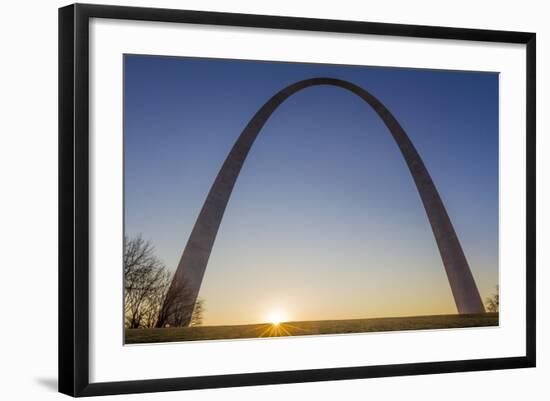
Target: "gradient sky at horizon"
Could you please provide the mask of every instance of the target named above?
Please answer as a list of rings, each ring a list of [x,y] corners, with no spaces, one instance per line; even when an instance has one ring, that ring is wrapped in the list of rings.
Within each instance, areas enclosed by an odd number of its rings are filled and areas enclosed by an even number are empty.
[[[433,235],[413,180],[395,143],[379,117],[362,100],[339,87],[321,86],[303,90],[285,101],[266,123],[242,170],[226,210],[200,290],[206,308],[204,325],[264,322],[276,311],[286,320],[338,319],[456,313],[456,308]],[[126,55],[124,59],[124,88],[125,234],[130,237],[140,234],[154,244],[158,256],[171,271],[176,268],[204,199],[230,148],[255,112],[277,91],[301,79],[323,76],[347,80],[368,90],[388,107],[409,135],[430,172],[455,227],[483,299],[494,293],[498,278],[498,74],[408,69]]]

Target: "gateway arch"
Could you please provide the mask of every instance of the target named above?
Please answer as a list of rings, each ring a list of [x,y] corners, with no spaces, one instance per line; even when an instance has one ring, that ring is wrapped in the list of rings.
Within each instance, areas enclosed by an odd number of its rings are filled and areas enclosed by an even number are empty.
[[[188,326],[220,224],[236,181],[247,156],[262,128],[274,111],[289,97],[299,91],[313,86],[330,85],[346,89],[363,99],[381,118],[390,132],[407,164],[420,196],[434,235],[450,285],[457,309],[460,314],[481,313],[485,311],[478,289],[456,233],[439,194],[420,156],[406,133],[396,119],[380,101],[364,89],[347,81],[331,78],[320,77],[300,81],[288,86],[277,93],[260,108],[246,126],[230,151],[209,192],[194,226],[183,253],[161,309],[158,326]]]

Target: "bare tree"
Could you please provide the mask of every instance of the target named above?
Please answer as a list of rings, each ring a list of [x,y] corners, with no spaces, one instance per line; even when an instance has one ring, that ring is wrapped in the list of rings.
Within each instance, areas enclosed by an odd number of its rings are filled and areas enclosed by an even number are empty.
[[[147,301],[143,307],[143,313],[142,326],[144,327],[151,328],[156,327],[162,304],[171,280],[171,273],[166,270],[163,276],[159,281],[159,286],[157,291],[153,291],[148,298]]]
[[[124,238],[124,284],[125,288],[124,299],[125,328],[140,328],[165,327],[167,322],[171,322],[175,326],[183,326],[189,321],[193,327],[202,324],[204,309],[204,301],[200,298],[194,305],[190,300],[190,292],[185,282],[173,291],[168,292],[172,280],[172,276],[160,259],[155,256],[154,248],[150,242],[144,240],[139,235],[131,239]]]
[[[204,300],[200,298],[195,303],[191,318],[190,326],[198,326],[202,325],[203,321],[203,317],[205,309],[204,304]]]
[[[127,328],[154,327],[159,313],[161,303],[170,282],[170,274],[160,259],[155,256],[153,245],[138,236],[132,239],[124,238],[124,280],[125,292],[124,296],[125,302],[125,324]]]
[[[496,289],[496,293],[486,299],[486,307],[488,312],[499,312],[499,287],[497,284]]]
[[[157,323],[155,327],[186,326],[193,320],[193,313],[195,306],[199,302],[193,303],[193,295],[186,280],[173,280],[171,286],[166,292]]]

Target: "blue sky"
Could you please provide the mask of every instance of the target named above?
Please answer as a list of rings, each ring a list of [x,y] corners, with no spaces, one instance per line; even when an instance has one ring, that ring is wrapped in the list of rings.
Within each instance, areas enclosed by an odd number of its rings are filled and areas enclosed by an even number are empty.
[[[206,302],[205,324],[226,324],[264,321],[274,310],[289,320],[330,319],[446,313],[456,313],[455,307],[436,244],[414,183],[397,147],[381,120],[362,100],[339,87],[320,86],[301,91],[284,102],[265,125],[242,170],[225,213],[199,294]],[[128,236],[140,234],[154,244],[158,255],[171,271],[175,269],[208,190],[231,147],[253,114],[276,92],[295,81],[322,76],[347,80],[368,90],[389,108],[408,134],[423,159],[441,195],[458,234],[483,298],[489,296],[498,282],[498,74],[426,70],[125,55],[124,66],[125,231]]]

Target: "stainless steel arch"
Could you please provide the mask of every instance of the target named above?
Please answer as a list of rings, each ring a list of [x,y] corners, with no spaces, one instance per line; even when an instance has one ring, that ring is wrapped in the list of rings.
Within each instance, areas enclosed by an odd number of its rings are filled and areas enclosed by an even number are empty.
[[[391,133],[405,160],[416,185],[434,234],[459,314],[483,313],[485,310],[469,266],[453,226],[438,192],[422,160],[408,136],[393,115],[378,99],[362,88],[343,80],[322,77],[299,81],[285,88],[276,94],[263,105],[246,126],[231,150],[217,176],[208,194],[183,253],[160,313],[158,326],[171,325],[186,326],[190,324],[191,313],[197,298],[203,277],[216,236],[232,191],[240,171],[253,144],[267,120],[280,104],[293,94],[308,87],[322,85],[333,85],[350,91],[368,103],[381,118]]]

